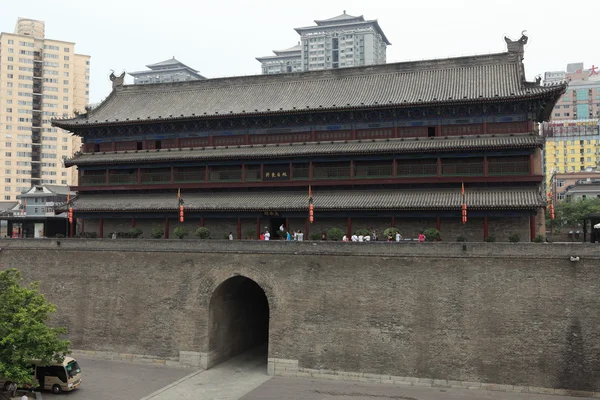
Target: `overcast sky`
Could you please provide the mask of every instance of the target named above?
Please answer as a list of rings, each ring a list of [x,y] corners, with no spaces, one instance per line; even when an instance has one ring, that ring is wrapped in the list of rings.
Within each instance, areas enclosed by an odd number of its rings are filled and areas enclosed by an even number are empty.
[[[404,61],[499,52],[505,51],[504,35],[518,40],[522,30],[527,30],[530,39],[525,51],[525,68],[529,80],[548,70],[563,70],[568,62],[584,62],[586,67],[600,64],[600,51],[598,44],[599,0],[572,2],[552,0],[418,0],[414,1],[396,0],[311,0],[293,1],[271,0],[106,0],[100,1],[50,0],[0,1],[0,31],[13,32],[17,17],[45,20],[47,38],[76,42],[76,52],[91,55],[91,103],[98,102],[109,94],[111,87],[108,78],[111,68],[117,72],[144,70],[145,66],[174,56],[206,77],[260,74],[260,64],[254,57],[270,55],[272,50],[288,48],[296,44],[300,38],[292,28],[313,25],[315,19],[325,19],[341,14],[345,9],[349,15],[363,15],[367,19],[376,19],[392,44],[387,51],[387,62]]]

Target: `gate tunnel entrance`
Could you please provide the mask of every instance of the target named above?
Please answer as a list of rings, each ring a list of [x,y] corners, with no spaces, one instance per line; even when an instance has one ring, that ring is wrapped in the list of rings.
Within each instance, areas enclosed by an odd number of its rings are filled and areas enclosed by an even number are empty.
[[[225,281],[214,291],[209,304],[209,347],[210,359],[207,366],[209,368],[247,350],[258,347],[264,348],[263,353],[265,365],[267,361],[267,350],[269,327],[269,305],[265,292],[257,283],[250,279],[242,276],[235,276]]]

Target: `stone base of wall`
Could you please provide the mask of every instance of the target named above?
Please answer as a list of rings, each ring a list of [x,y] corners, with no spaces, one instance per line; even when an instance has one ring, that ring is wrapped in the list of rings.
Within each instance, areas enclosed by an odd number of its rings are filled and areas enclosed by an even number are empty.
[[[150,355],[145,355],[126,353],[122,353],[102,351],[78,350],[73,350],[71,356],[75,358],[82,357],[96,359],[118,361],[123,361],[135,363],[160,365],[176,367],[191,367],[198,368],[200,365],[200,356],[198,356],[198,363],[195,365],[191,363],[195,358],[181,353],[201,354],[200,353],[188,352],[180,352],[180,358],[175,357],[163,358]]]
[[[414,386],[447,388],[468,389],[478,389],[518,393],[554,394],[565,396],[591,397],[600,398],[600,392],[594,392],[526,386],[448,380],[411,377],[402,377],[387,375],[320,369],[303,368],[299,366],[298,360],[272,358],[268,358],[268,375],[272,376],[295,377],[362,382]]]

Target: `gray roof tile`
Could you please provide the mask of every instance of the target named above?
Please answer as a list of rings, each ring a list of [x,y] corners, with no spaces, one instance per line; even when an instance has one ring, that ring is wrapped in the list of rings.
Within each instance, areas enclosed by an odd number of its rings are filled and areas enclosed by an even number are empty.
[[[52,122],[57,126],[66,128],[75,126],[120,124],[138,120],[147,122],[180,119],[198,119],[211,117],[309,112],[315,109],[323,110],[366,109],[370,107],[397,107],[428,105],[447,102],[459,103],[556,96],[564,91],[565,85],[547,87],[525,82],[519,54],[508,52],[489,55],[390,64],[288,74],[279,74],[224,78],[149,85],[128,85],[116,88],[103,103],[86,114],[70,119],[59,119]]]
[[[393,190],[369,191],[313,191],[315,211],[324,210],[332,211],[341,210],[460,210],[462,202],[460,188],[453,189]],[[290,211],[301,211],[308,210],[308,196],[306,192],[237,192],[199,193],[182,193],[186,210],[211,212],[222,211],[263,211],[267,210]],[[155,194],[82,194],[72,202],[74,211],[176,211],[178,207],[176,192]],[[536,188],[508,189],[466,189],[466,199],[469,209],[534,209],[545,205],[543,197]]]
[[[341,142],[305,143],[299,143],[280,145],[271,144],[263,145],[207,148],[146,150],[140,151],[96,153],[86,153],[65,161],[65,166],[116,163],[134,163],[144,161],[160,162],[189,160],[198,161],[233,159],[260,159],[311,156],[334,155],[375,155],[409,153],[465,151],[471,151],[491,149],[533,148],[543,146],[543,141],[540,137],[531,135],[495,136],[490,136],[481,137],[449,138],[440,137],[416,139],[386,139]]]

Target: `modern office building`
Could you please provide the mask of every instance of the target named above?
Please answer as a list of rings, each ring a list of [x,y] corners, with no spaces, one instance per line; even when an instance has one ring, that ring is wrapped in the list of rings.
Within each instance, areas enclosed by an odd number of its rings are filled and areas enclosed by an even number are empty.
[[[174,58],[153,64],[147,65],[145,66],[150,70],[143,71],[131,72],[128,74],[134,77],[134,84],[163,83],[196,80],[202,80],[206,78],[198,73],[198,71],[193,69]]]
[[[143,89],[117,82],[112,94],[98,107],[74,118],[53,120],[54,125],[71,131],[85,140],[82,152],[65,163],[79,169],[78,196],[70,202],[79,228],[103,237],[107,232],[126,231],[136,226],[147,234],[155,228],[171,238],[175,227],[184,227],[193,233],[200,225],[210,229],[211,237],[221,238],[233,231],[236,238],[257,237],[265,228],[278,233],[280,225],[318,237],[332,227],[349,234],[359,229],[382,231],[391,226],[398,227],[405,238],[415,238],[424,228],[437,228],[447,242],[462,237],[474,242],[493,237],[505,242],[513,233],[528,241],[545,232],[541,149],[544,143],[537,130],[538,123],[549,119],[555,102],[562,97],[567,84],[545,86],[525,80],[523,61],[526,35],[515,41],[507,39],[507,52],[474,56],[338,69],[334,75],[329,71],[312,71],[289,75],[265,75],[150,85]],[[179,211],[179,199],[184,200],[185,211]],[[454,83],[471,81],[473,85],[458,85]],[[314,219],[308,213],[314,204]]]
[[[584,69],[583,63],[573,63],[567,65],[567,71],[553,71],[544,73],[544,79],[545,83],[554,83],[562,81],[568,81],[568,86],[567,91],[554,108],[552,116],[552,121],[567,120],[586,120],[600,117],[600,67],[593,65],[588,69]]]
[[[51,118],[64,117],[85,112],[89,97],[89,56],[75,53],[75,43],[45,38],[45,25],[43,21],[19,18],[14,33],[0,33],[0,152],[3,162],[0,171],[0,199],[6,201],[15,200],[17,195],[36,185],[46,184],[67,186],[76,184],[76,175],[72,169],[64,169],[63,160],[72,156],[81,146],[80,138],[50,124]]]
[[[550,180],[551,193],[553,197],[553,202],[564,200],[569,198],[596,197],[596,194],[600,195],[600,170],[594,170],[590,168],[586,171],[563,173],[553,173]]]
[[[546,122],[541,125],[542,135],[545,139],[544,160],[545,183],[547,189],[554,174],[578,172],[597,168],[600,164],[600,132],[598,119],[589,119],[587,120],[578,120],[554,121]]]
[[[362,16],[350,16],[344,10],[343,14],[329,19],[321,20],[315,20],[316,26],[294,28],[301,37],[300,45],[283,51],[275,51],[275,56],[260,57],[256,59],[262,64],[262,73],[266,74],[317,70],[330,69],[386,63],[386,47],[391,44],[383,32],[377,20],[367,20]]]

